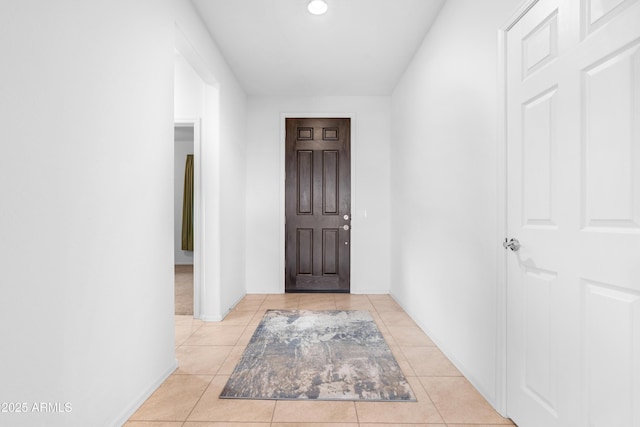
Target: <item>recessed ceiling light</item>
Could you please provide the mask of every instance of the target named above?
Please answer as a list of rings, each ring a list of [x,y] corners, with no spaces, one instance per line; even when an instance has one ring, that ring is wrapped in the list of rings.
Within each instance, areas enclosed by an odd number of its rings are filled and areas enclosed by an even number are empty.
[[[321,15],[327,12],[328,6],[325,0],[311,0],[308,5],[308,8],[309,12],[315,15]]]

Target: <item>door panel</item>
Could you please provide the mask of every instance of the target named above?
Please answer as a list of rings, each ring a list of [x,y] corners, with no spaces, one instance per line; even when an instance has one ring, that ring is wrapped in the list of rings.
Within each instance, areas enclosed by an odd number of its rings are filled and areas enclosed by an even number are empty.
[[[285,185],[286,225],[286,278],[285,291],[290,292],[350,292],[350,226],[351,210],[350,181],[350,119],[318,118],[309,119],[291,118],[286,120],[286,181]]]
[[[584,103],[583,107],[587,119],[586,123],[583,153],[585,163],[583,180],[585,196],[584,217],[586,227],[640,228],[640,174],[633,168],[639,164],[640,149],[638,143],[640,100],[640,42],[635,42],[632,46],[614,54],[583,71],[584,89]],[[609,191],[613,187],[620,191]]]
[[[533,268],[527,268],[524,275],[526,323],[524,334],[526,360],[524,362],[524,387],[529,396],[554,417],[557,417],[557,400],[558,350],[557,335],[554,330],[554,316],[553,303],[557,287],[558,278],[556,273]]]
[[[586,332],[585,336],[587,395],[587,416],[591,426],[635,426],[640,419],[637,405],[640,365],[640,293],[602,283],[584,280],[582,286],[585,293],[585,313],[583,321]]]
[[[554,123],[557,105],[556,95],[557,87],[553,86],[523,104],[523,192],[524,226],[537,226],[556,227],[557,222],[554,218],[554,205],[552,196],[554,191],[554,180],[553,165],[557,163],[556,152],[556,128]]]
[[[507,226],[509,238],[518,238],[521,250],[509,253],[507,264],[507,413],[519,427],[640,426],[640,0],[538,0],[507,32]]]

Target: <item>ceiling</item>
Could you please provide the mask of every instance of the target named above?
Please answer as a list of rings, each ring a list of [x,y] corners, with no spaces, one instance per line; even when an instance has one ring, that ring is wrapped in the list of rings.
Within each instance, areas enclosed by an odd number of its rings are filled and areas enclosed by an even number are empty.
[[[296,95],[300,96],[343,95],[389,95],[420,45],[445,0],[327,0],[330,9],[322,16],[313,16],[307,10],[308,0],[192,0],[224,56],[249,95]]]

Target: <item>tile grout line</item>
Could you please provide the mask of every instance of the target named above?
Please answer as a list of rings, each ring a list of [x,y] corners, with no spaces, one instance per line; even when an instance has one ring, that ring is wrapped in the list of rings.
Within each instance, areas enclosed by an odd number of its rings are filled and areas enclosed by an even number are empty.
[[[353,401],[354,408],[356,416],[356,421],[358,425],[359,427],[360,425],[359,416],[357,407],[356,402],[357,401]]]
[[[206,387],[203,390],[200,396],[196,401],[183,422],[183,426],[184,426],[195,409],[198,405],[202,398],[213,381],[216,375],[212,375],[210,380]],[[186,375],[192,376],[196,377],[196,374],[188,374]],[[180,369],[179,362],[178,360],[178,367],[176,370]],[[219,367],[218,370],[220,369]]]

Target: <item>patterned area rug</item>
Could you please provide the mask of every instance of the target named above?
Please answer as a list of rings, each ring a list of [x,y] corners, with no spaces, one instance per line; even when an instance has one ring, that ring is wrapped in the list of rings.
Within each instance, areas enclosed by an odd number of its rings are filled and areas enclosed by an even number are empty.
[[[268,310],[262,320],[221,394],[220,398],[275,399],[289,400],[300,399],[331,400],[402,401],[416,401],[415,396],[369,312],[365,311],[315,311],[293,310]]]

